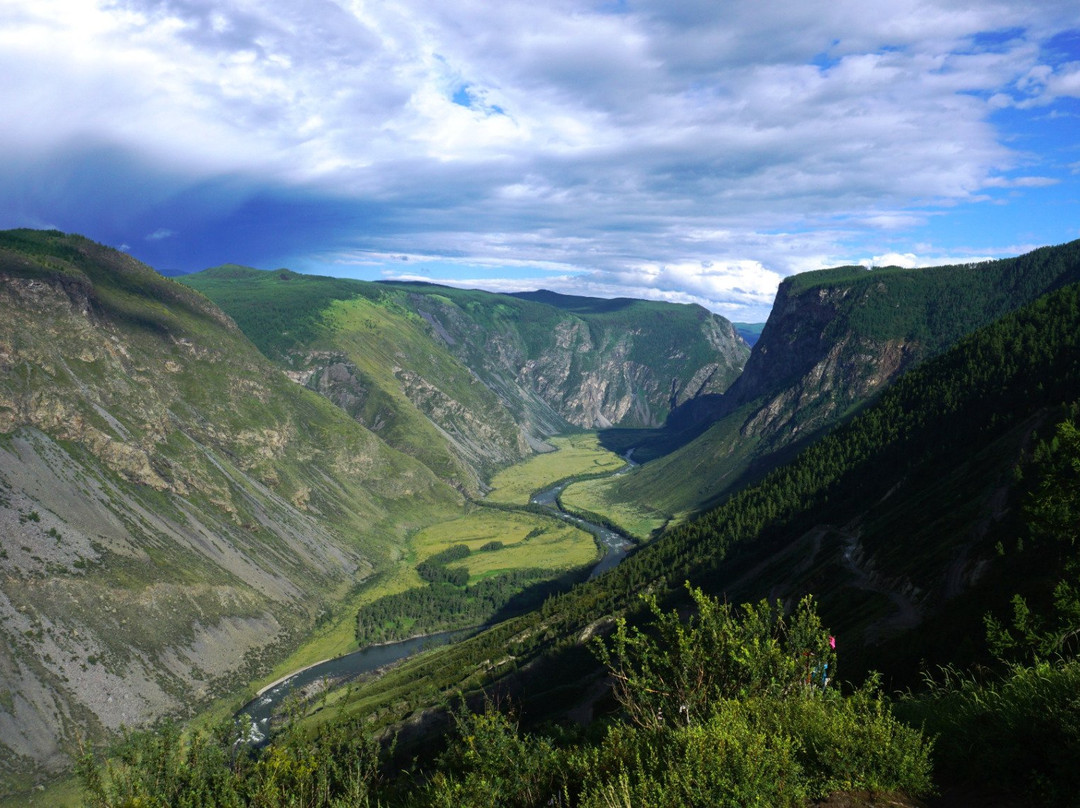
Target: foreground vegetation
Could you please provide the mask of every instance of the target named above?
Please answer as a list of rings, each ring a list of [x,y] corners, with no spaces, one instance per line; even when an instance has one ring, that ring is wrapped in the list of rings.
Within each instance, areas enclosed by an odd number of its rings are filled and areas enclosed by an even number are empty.
[[[930,741],[897,721],[873,682],[846,697],[827,674],[837,666],[828,637],[809,598],[787,617],[779,605],[765,602],[736,609],[692,590],[697,611],[688,624],[647,600],[653,622],[645,631],[620,624],[608,642],[597,640],[593,647],[615,681],[620,710],[587,735],[565,727],[523,734],[512,714],[491,705],[475,715],[462,708],[456,713],[456,729],[442,751],[416,771],[400,772],[360,722],[331,722],[309,736],[296,724],[263,753],[254,755],[234,747],[232,725],[184,738],[175,726],[127,736],[106,761],[84,758],[81,770],[91,806],[356,806],[360,805],[447,806],[633,806],[796,806],[837,791],[866,790],[922,795],[930,790]]]

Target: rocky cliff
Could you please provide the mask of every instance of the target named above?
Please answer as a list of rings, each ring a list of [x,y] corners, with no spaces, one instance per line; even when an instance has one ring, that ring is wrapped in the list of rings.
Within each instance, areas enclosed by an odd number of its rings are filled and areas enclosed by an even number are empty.
[[[760,402],[742,427],[746,436],[791,440],[801,431],[811,431],[826,424],[883,388],[927,352],[927,343],[902,328],[886,329],[884,334],[864,333],[851,318],[851,312],[869,305],[898,308],[902,301],[890,299],[890,287],[883,282],[867,283],[856,273],[841,281],[798,290],[791,279],[780,284],[770,317],[739,381],[732,388],[725,406],[730,410],[751,402]]]
[[[405,530],[459,509],[459,497],[423,465],[396,451],[321,397],[297,385],[259,354],[228,317],[201,296],[116,251],[64,234],[14,231],[0,234],[0,681],[0,785],[25,787],[69,760],[79,738],[98,738],[105,732],[170,713],[182,714],[262,670],[289,648],[355,583],[393,556]]]
[[[549,433],[561,425],[550,418],[549,411],[566,424],[587,428],[660,426],[673,408],[697,396],[724,391],[737,377],[750,351],[727,320],[698,306],[658,303],[623,299],[607,300],[560,295],[545,291],[507,296],[443,289],[424,294],[413,291],[409,303],[431,323],[434,334],[502,396],[510,409],[523,414],[537,413],[537,426]]]
[[[786,279],[779,287],[773,309],[740,379],[731,388],[726,406],[729,411],[751,402],[761,402],[743,427],[745,434],[785,441],[828,424],[878,392],[914,364],[945,351],[966,335],[1048,292],[1080,279],[1080,241],[1056,247],[1044,248],[1016,258],[973,264],[918,269],[845,267],[806,273]]]
[[[1080,279],[1080,241],[998,261],[922,269],[843,267],[804,273],[781,282],[772,312],[739,378],[711,408],[712,425],[689,443],[627,477],[597,485],[590,502],[594,510],[613,503],[632,503],[659,524],[666,518],[684,516],[715,501],[750,476],[762,474],[789,454],[791,447],[832,425],[871,399],[912,366],[946,350],[963,337],[1048,292]]]
[[[576,427],[657,426],[673,408],[700,396],[722,392],[736,378],[749,351],[729,322],[696,306],[573,297],[546,292],[508,295],[414,283],[373,283],[226,267],[189,276],[182,281],[204,292],[230,314],[265,353],[280,362],[294,379],[324,394],[394,446],[418,458],[464,492],[476,494],[493,471],[544,447],[544,438]]]

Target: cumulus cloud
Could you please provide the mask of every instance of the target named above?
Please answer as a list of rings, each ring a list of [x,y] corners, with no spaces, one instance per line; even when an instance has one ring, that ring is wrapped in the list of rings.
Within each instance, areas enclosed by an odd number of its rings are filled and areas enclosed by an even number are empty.
[[[1080,57],[1061,36],[1075,16],[1071,0],[1051,0],[1030,6],[1005,1],[899,0],[886,6],[841,0],[693,3],[635,0],[622,4],[402,0],[394,4],[332,0],[245,2],[230,0],[43,0],[0,7],[0,142],[9,158],[0,170],[0,225],[45,219],[114,243],[145,244],[145,259],[190,269],[225,261],[381,272],[392,256],[408,255],[416,265],[442,261],[444,283],[451,268],[489,267],[476,281],[517,283],[549,281],[564,291],[687,300],[746,317],[766,311],[779,279],[793,272],[898,249],[901,260],[929,225],[957,207],[1053,187],[1076,173],[1010,139],[994,112],[1042,109],[1080,96]],[[919,254],[948,254],[941,244]]]
[[[967,255],[959,257],[942,255],[920,256],[913,253],[902,253],[890,252],[867,259],[862,259],[857,263],[868,268],[884,267],[919,268],[938,266],[948,266],[979,263],[995,259],[995,256],[979,256]]]

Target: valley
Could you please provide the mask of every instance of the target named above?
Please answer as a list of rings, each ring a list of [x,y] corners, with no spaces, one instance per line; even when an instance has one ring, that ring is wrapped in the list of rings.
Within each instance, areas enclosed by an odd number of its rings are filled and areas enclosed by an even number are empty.
[[[0,680],[0,779],[17,801],[69,771],[74,749],[166,715],[187,721],[191,738],[204,738],[266,685],[310,664],[362,648],[482,625],[479,633],[297,700],[245,777],[270,776],[260,767],[350,737],[375,746],[396,736],[399,765],[420,766],[429,797],[471,777],[452,726],[485,726],[531,765],[557,734],[563,785],[595,803],[611,788],[646,789],[662,774],[643,768],[642,748],[698,743],[671,722],[633,728],[625,720],[643,705],[610,683],[651,675],[637,652],[675,664],[644,637],[670,630],[673,644],[714,622],[744,639],[775,617],[779,622],[753,642],[776,664],[830,634],[840,639],[840,675],[821,707],[745,680],[745,714],[726,713],[725,728],[763,720],[800,750],[795,721],[845,722],[866,708],[865,728],[894,734],[913,768],[878,762],[889,775],[852,774],[860,788],[926,789],[930,749],[917,730],[891,723],[959,690],[912,691],[894,706],[882,693],[920,687],[920,665],[993,667],[995,648],[1019,647],[1023,624],[983,639],[985,614],[1007,621],[1015,595],[1052,610],[1056,581],[1072,573],[1073,490],[1068,454],[1080,388],[1080,242],[988,264],[908,270],[843,267],[795,276],[782,283],[774,310],[751,351],[730,322],[695,306],[536,293],[505,295],[414,283],[371,283],[225,265],[172,282],[114,250],[52,230],[0,233],[0,525],[3,529]],[[637,542],[623,563],[590,577],[601,554],[593,529],[609,525]],[[138,789],[139,768],[111,769],[107,782]],[[804,622],[798,641],[763,597]],[[594,524],[590,529],[534,500],[538,494]],[[797,787],[822,797],[838,787],[810,778]],[[700,732],[720,732],[716,712],[702,711]],[[490,704],[514,704],[512,732]],[[610,768],[574,768],[589,756],[608,756]],[[338,759],[322,752],[294,776]],[[370,747],[340,753],[358,766]],[[397,804],[390,774],[380,797]],[[1072,676],[1065,657],[1051,676]]]

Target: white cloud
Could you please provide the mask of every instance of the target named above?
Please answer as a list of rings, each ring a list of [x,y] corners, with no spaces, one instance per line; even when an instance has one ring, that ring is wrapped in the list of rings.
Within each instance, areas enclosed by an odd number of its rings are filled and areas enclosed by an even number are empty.
[[[1080,62],[1048,60],[1042,45],[1076,14],[1069,0],[1026,5],[1008,1],[898,0],[887,5],[842,0],[732,0],[722,3],[631,2],[617,14],[583,1],[402,0],[397,3],[163,0],[42,0],[0,8],[0,143],[11,162],[41,167],[15,178],[9,197],[71,194],[72,184],[55,177],[76,144],[120,150],[168,175],[134,192],[108,197],[143,209],[131,221],[180,221],[167,212],[214,187],[221,210],[235,210],[250,197],[284,188],[326,200],[341,213],[335,243],[311,243],[310,255],[381,266],[385,254],[425,256],[477,266],[544,267],[593,292],[683,297],[715,306],[767,306],[782,275],[885,249],[877,240],[918,228],[950,206],[976,202],[1001,189],[1032,191],[1060,180],[1029,154],[1006,142],[990,116],[995,109],[1039,105],[1080,96]],[[194,228],[179,225],[144,238],[181,245]],[[51,219],[47,209],[18,215]],[[920,260],[901,248],[896,260]]]
[[[1046,187],[1058,184],[1062,181],[1057,178],[1049,177],[1027,176],[1013,178],[995,177],[991,177],[984,181],[983,187],[988,188],[1031,188]]]
[[[926,256],[921,257],[912,253],[902,253],[890,252],[867,259],[859,260],[859,264],[866,267],[884,267],[893,266],[905,268],[917,268],[968,264],[979,263],[992,260],[999,256],[976,256],[966,255],[961,257],[940,255]]]

